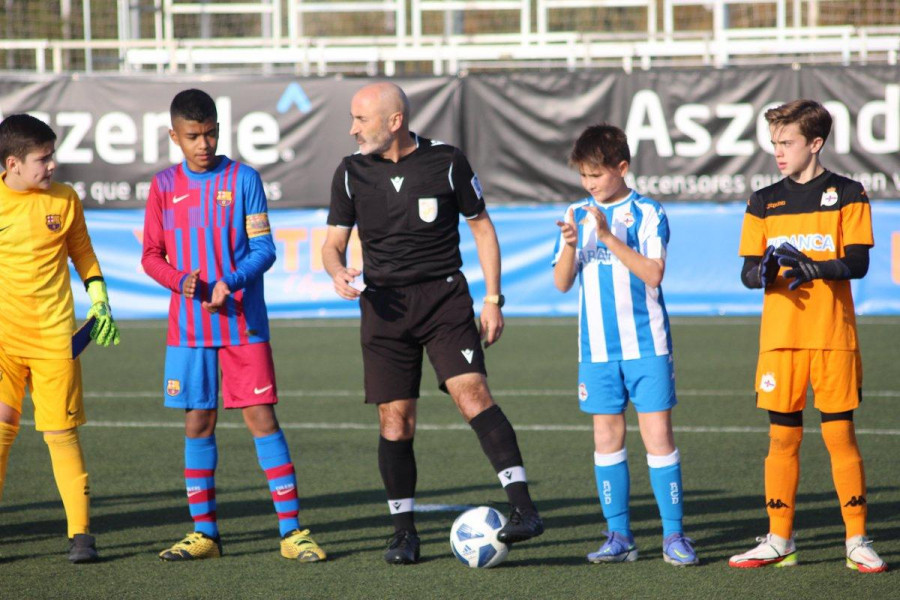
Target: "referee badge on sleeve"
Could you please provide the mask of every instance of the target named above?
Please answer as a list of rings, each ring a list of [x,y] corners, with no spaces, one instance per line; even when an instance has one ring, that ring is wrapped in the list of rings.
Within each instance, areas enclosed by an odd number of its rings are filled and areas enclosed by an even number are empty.
[[[421,220],[427,223],[431,223],[435,221],[438,213],[438,205],[437,198],[433,197],[427,198],[418,198],[418,212]]]

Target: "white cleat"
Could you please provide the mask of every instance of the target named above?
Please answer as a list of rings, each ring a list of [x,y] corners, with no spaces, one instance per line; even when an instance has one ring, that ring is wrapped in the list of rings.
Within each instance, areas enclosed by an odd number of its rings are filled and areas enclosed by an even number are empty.
[[[756,538],[760,545],[745,553],[732,556],[729,561],[729,566],[736,568],[757,568],[766,566],[785,567],[797,565],[797,552],[793,538],[787,540],[769,532],[765,537]]]
[[[882,560],[871,546],[872,541],[862,535],[858,535],[846,540],[846,566],[861,573],[875,573],[887,571],[889,566]]]

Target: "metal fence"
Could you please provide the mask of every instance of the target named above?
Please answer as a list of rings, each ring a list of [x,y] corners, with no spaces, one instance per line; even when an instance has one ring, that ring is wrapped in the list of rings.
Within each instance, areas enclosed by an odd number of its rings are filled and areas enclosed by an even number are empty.
[[[484,0],[57,0],[0,0],[0,68],[43,72],[98,71],[291,70],[304,73],[356,72],[394,74],[446,73],[469,69],[536,67],[582,68],[616,66],[627,69],[669,65],[715,65],[791,62],[895,62],[900,48],[900,2],[894,0]]]

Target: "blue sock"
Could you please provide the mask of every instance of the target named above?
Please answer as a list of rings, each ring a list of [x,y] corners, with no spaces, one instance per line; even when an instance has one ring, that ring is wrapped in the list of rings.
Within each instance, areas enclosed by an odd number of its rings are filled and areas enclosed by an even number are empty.
[[[282,537],[300,528],[298,517],[299,511],[295,471],[283,431],[279,429],[276,433],[254,439],[259,463],[267,477],[270,491],[279,521],[279,530]]]
[[[194,521],[194,530],[214,538],[219,535],[216,518],[215,477],[218,456],[215,435],[204,438],[185,438],[185,480],[190,512],[191,516]]]
[[[609,454],[594,453],[595,475],[602,511],[607,523],[608,531],[619,533],[631,539],[629,504],[630,488],[630,480],[627,459],[627,451],[624,447],[622,450]]]
[[[658,505],[663,527],[663,538],[673,533],[683,533],[682,525],[683,513],[682,490],[682,480],[679,453],[677,449],[672,454],[664,456],[647,455],[650,482]]]

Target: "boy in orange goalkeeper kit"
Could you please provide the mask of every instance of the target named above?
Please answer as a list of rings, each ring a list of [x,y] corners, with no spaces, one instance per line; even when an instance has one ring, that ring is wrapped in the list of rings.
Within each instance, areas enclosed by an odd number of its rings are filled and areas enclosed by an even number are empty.
[[[765,463],[765,494],[770,532],[751,551],[731,557],[730,567],[794,566],[798,558],[792,532],[799,475],[799,449],[803,434],[802,414],[810,382],[815,396],[815,408],[821,412],[822,435],[831,460],[832,473],[846,529],[846,566],[865,574],[888,570],[866,536],[866,491],[863,464],[855,436],[853,413],[861,401],[862,374],[850,280],[863,277],[869,268],[869,249],[874,245],[869,202],[862,184],[824,169],[818,158],[831,129],[832,117],[821,104],[808,100],[797,100],[766,111],[777,167],[786,178],[751,195],[744,218],[739,253],[745,259],[741,279],[748,288],[765,288],[756,376],[757,405],[770,413],[770,448]]]
[[[95,320],[89,335],[101,345],[119,344],[119,334],[109,307],[106,286],[86,228],[81,202],[72,187],[52,181],[56,135],[48,125],[30,115],[14,114],[0,122],[0,159],[4,173],[0,174],[0,293],[0,495],[2,491],[10,449],[18,431],[26,385],[31,392],[36,430],[43,432],[50,454],[55,479],[62,498],[68,524],[69,560],[76,564],[98,560],[94,537],[89,534],[89,486],[77,427],[85,423],[80,364],[73,351],[74,305],[67,259],[71,259],[93,302],[87,316]]]

